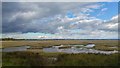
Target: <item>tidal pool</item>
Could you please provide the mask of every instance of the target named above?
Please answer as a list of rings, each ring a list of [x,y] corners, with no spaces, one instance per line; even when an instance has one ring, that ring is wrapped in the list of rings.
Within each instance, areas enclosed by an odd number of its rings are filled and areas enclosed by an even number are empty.
[[[70,53],[89,53],[102,54],[108,54],[117,53],[119,52],[115,50],[113,51],[106,51],[96,50],[91,47],[96,46],[94,45],[90,46],[90,45],[79,48],[77,48],[77,47],[73,45],[71,48],[60,49],[58,48],[64,46],[62,45],[58,46],[54,46],[49,48],[43,48],[43,51],[46,52],[57,52]],[[79,46],[78,44],[77,46]]]
[[[2,52],[10,52],[21,51],[25,51],[29,48],[31,47],[29,46],[17,46],[15,47],[9,47],[1,49],[0,50]]]

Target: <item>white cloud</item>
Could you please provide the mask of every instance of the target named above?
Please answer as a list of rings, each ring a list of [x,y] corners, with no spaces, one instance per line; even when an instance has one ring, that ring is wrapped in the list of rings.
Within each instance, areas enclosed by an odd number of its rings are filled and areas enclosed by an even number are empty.
[[[102,6],[104,5],[96,4],[92,4],[94,5],[89,5],[85,7],[87,8],[94,9],[98,9]]]
[[[101,9],[101,10],[97,15],[97,16],[101,16],[102,15],[106,13],[104,12],[108,10],[108,8],[105,8]]]
[[[100,25],[99,29],[102,29],[103,30],[112,32],[113,31],[118,32],[118,26],[119,24],[118,19],[118,15],[114,16],[110,19],[110,20],[105,22]],[[101,27],[102,28],[100,28],[100,27]]]
[[[118,19],[118,15],[114,16],[110,19],[113,20]]]
[[[59,29],[57,30],[60,30],[65,29],[63,28],[65,27],[61,26],[57,28]]]
[[[101,11],[96,15],[98,16],[100,16],[106,13],[104,12],[108,10],[108,8],[107,8],[102,8]]]
[[[87,13],[85,12],[89,13],[90,12],[94,12],[93,9],[98,9],[104,5],[102,4],[93,4],[86,6],[82,8],[81,9],[82,12]]]
[[[39,39],[42,39],[43,37],[43,39],[48,37],[46,36],[38,36]]]
[[[102,12],[107,10],[109,8],[104,8],[100,10],[102,11]]]
[[[106,25],[108,28],[116,28],[117,30],[118,24],[119,23],[110,23]]]

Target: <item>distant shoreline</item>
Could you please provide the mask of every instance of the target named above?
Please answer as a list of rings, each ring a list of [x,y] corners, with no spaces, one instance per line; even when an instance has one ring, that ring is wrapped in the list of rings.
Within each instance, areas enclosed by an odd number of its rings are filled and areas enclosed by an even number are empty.
[[[21,40],[28,41],[38,41],[51,40],[120,40],[120,39],[0,39],[0,41],[23,41]]]

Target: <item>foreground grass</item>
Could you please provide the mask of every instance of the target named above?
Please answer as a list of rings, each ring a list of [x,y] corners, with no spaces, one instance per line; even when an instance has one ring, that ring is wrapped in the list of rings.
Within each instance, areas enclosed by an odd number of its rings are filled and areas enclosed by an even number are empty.
[[[37,53],[25,52],[15,52],[11,53],[3,53],[2,57],[3,55],[2,60],[3,58],[2,63],[3,61],[2,65],[5,66],[34,66],[39,65],[40,66],[44,65],[44,61],[42,56],[38,55]]]
[[[93,54],[67,54],[65,55],[61,55],[58,60],[58,64],[57,62],[56,65],[61,66],[117,66],[118,64],[118,58],[117,54],[109,55],[110,56],[106,55],[95,54],[97,55]],[[61,60],[60,58],[61,56]]]
[[[118,64],[118,54],[107,55],[93,54],[73,54],[57,53],[46,53],[42,52],[38,53],[34,52],[14,52],[10,53],[3,53],[3,66],[117,66]],[[49,58],[57,58],[57,60],[51,59]]]

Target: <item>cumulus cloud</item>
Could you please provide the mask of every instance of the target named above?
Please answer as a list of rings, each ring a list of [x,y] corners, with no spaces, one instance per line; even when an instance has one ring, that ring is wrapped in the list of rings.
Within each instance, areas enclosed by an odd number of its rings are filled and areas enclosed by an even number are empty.
[[[115,15],[117,16],[114,16],[111,18],[112,19],[101,24],[101,27],[100,25],[101,28],[98,28],[106,31],[113,31],[118,32],[118,24],[119,26],[118,17],[120,15]]]
[[[110,19],[112,20],[116,20],[117,22],[118,18],[119,15],[115,15],[117,16],[114,16]]]

